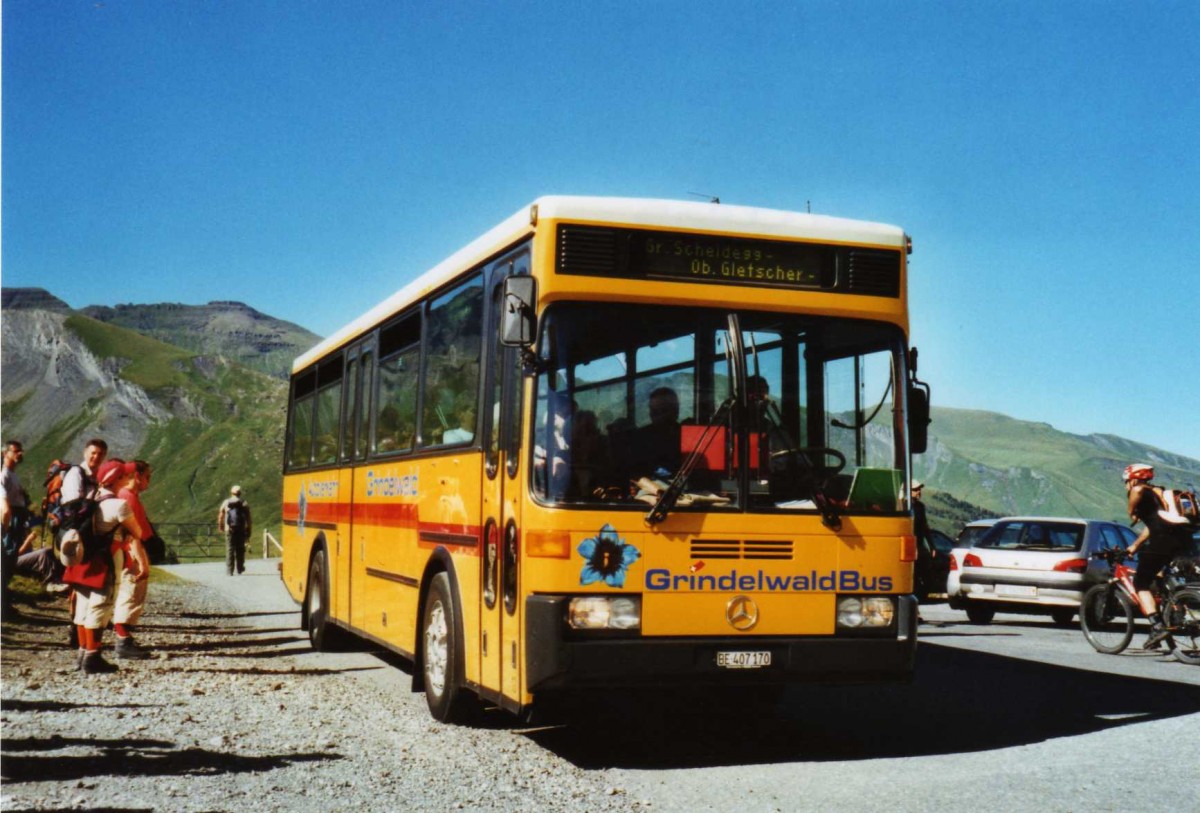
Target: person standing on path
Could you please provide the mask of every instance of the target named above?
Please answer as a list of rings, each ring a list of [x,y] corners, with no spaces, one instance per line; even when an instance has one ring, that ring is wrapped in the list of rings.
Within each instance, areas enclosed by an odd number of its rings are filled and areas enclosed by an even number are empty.
[[[218,530],[226,535],[226,569],[229,576],[244,573],[245,546],[252,529],[251,511],[247,503],[242,499],[240,485],[234,485],[231,489],[231,496],[223,502],[220,508],[217,521]]]
[[[130,487],[135,475],[121,459],[109,459],[97,469],[96,478],[99,488],[95,497],[97,504],[92,521],[92,533],[106,541],[106,554],[101,558],[107,572],[103,586],[86,589],[77,588],[73,622],[77,627],[79,667],[88,674],[117,672],[117,667],[104,659],[101,653],[103,632],[113,617],[119,584],[119,575],[124,568],[126,545],[129,539],[142,540],[143,531],[131,507],[117,495],[118,490]]]
[[[117,658],[141,660],[150,657],[149,653],[135,642],[132,632],[144,611],[151,567],[151,562],[144,543],[154,532],[139,496],[150,485],[151,467],[146,461],[138,460],[125,463],[122,470],[123,485],[116,494],[129,505],[141,529],[141,537],[128,539],[125,548],[125,565],[116,575],[117,592],[113,620],[113,625],[116,638],[114,651]]]
[[[0,471],[0,530],[3,534],[2,591],[0,598],[4,620],[20,615],[13,606],[10,590],[10,582],[15,572],[18,555],[25,536],[27,508],[27,500],[16,469],[23,459],[23,446],[19,441],[9,440],[3,448],[3,465]]]

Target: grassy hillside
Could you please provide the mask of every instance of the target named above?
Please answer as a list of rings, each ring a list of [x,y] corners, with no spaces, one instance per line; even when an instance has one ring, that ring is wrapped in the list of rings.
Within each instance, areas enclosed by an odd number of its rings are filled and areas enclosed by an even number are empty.
[[[193,355],[182,349],[147,336],[74,313],[66,318],[66,327],[78,336],[96,358],[123,360],[121,375],[123,379],[144,389],[151,394],[171,386],[183,386],[185,379],[183,363]]]
[[[155,522],[211,522],[233,483],[241,484],[254,512],[257,527],[277,527],[280,519],[281,466],[287,383],[222,358],[201,356],[118,326],[73,313],[64,323],[100,361],[113,363],[121,378],[144,389],[152,401],[173,417],[149,425],[145,442],[138,449],[112,448],[109,453],[127,459],[146,459],[154,468],[152,487],[143,497],[150,516]],[[19,473],[35,505],[42,501],[44,473],[52,460],[78,454],[84,438],[104,434],[98,427],[106,425],[105,402],[94,397],[80,410],[63,416],[38,438],[21,438],[28,452]],[[27,399],[4,403],[2,430],[5,438],[19,417]]]
[[[82,313],[91,318],[113,325],[126,328],[194,353],[223,356],[250,368],[281,378],[288,376],[292,360],[318,342],[320,337],[297,325],[269,316],[238,302],[211,302],[205,305],[161,304],[129,304],[112,307],[94,306],[83,309]]]
[[[1167,484],[1200,483],[1200,462],[1109,436],[1080,436],[1058,431],[1047,424],[1026,422],[986,411],[934,409],[930,450],[916,461],[917,475],[935,489],[997,513],[1078,516],[1126,521],[1125,494],[1120,477],[1124,465],[1138,460],[1154,463],[1158,472],[1157,481]]]
[[[155,467],[152,487],[144,499],[152,517],[178,522],[209,522],[215,520],[218,507],[234,483],[242,485],[244,497],[251,503],[257,528],[277,528],[280,520],[281,467],[286,407],[286,383],[227,361],[221,360],[214,367],[193,362],[186,370],[189,393],[198,394],[205,405],[203,418],[179,418],[152,427],[140,455]]]

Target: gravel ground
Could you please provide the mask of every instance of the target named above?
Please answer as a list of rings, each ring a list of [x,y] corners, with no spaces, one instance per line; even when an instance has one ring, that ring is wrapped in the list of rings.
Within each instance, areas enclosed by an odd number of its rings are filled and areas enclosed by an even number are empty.
[[[254,560],[243,578],[226,579],[217,564],[188,565],[167,569],[185,578],[154,583],[138,639],[156,654],[150,661],[122,662],[119,674],[86,676],[75,670],[73,652],[66,646],[66,601],[48,599],[26,609],[23,619],[2,626],[1,805],[4,810],[238,811],[439,810],[570,811],[639,810],[650,806],[608,781],[608,772],[581,769],[539,745],[514,717],[496,712],[475,727],[447,727],[430,720],[422,695],[409,693],[409,677],[390,656],[367,652],[313,654],[299,628],[299,612],[283,593],[273,561]]]

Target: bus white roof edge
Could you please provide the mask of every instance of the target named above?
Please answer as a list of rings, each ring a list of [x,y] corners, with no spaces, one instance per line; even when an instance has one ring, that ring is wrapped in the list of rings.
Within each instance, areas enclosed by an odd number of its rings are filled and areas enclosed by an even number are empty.
[[[897,226],[873,222],[782,210],[694,201],[606,197],[546,196],[533,203],[538,206],[540,218],[610,222],[634,226],[640,225],[658,228],[709,231],[741,231],[756,235],[868,243],[900,247],[905,245],[905,232]]]
[[[772,209],[705,202],[641,198],[570,196],[542,196],[425,272],[383,301],[295,359],[291,370],[296,373],[397,311],[406,304],[445,282],[449,273],[472,265],[533,231],[530,208],[537,206],[537,219],[585,221],[688,231],[736,231],[762,236],[905,247],[905,233],[898,227],[880,223]]]

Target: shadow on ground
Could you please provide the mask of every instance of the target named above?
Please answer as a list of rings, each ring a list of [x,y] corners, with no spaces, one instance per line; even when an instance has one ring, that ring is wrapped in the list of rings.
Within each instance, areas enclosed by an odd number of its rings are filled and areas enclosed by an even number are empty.
[[[906,686],[790,687],[777,706],[744,697],[742,702],[714,702],[711,695],[639,695],[608,688],[575,698],[558,710],[557,725],[525,731],[523,735],[582,768],[697,768],[734,765],[857,760],[951,754],[1005,748],[1105,730],[1113,727],[1200,712],[1200,686],[1106,674],[945,647],[927,646],[918,649],[917,681]]]

